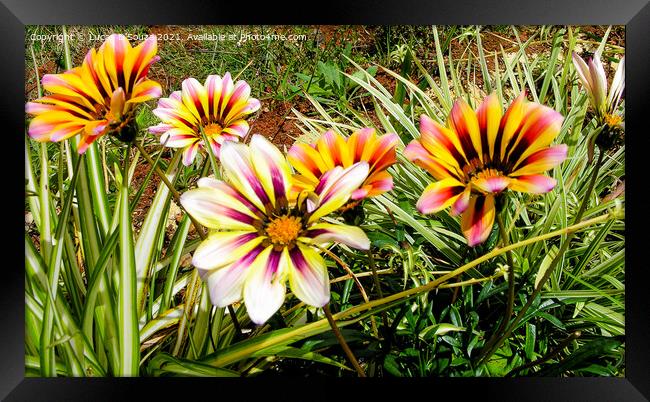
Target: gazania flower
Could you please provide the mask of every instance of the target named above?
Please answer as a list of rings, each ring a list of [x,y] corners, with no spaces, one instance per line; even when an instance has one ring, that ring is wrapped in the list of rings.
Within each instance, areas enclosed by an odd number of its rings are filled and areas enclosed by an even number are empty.
[[[161,84],[146,78],[151,64],[158,60],[156,35],[152,35],[134,48],[122,34],[111,34],[98,50],[91,49],[80,66],[60,74],[48,74],[43,77],[42,82],[44,89],[52,93],[26,104],[26,112],[35,116],[30,123],[28,131],[29,136],[38,141],[61,141],[81,133],[78,151],[81,155],[97,139],[107,133],[115,133],[118,137],[129,141],[135,134],[133,115],[133,105],[161,96]]]
[[[308,305],[322,307],[330,300],[329,281],[325,263],[319,252],[318,246],[336,242],[360,249],[369,249],[369,240],[360,228],[322,219],[345,203],[368,174],[368,165],[364,161],[345,169],[338,167],[327,173],[309,196],[300,198],[295,206],[290,206],[287,199],[291,184],[291,174],[288,163],[278,149],[262,136],[254,134],[249,146],[231,141],[225,141],[221,148],[221,162],[224,169],[225,181],[203,178],[199,180],[197,189],[189,190],[181,196],[181,204],[197,221],[213,231],[196,249],[192,262],[208,285],[213,304],[223,307],[243,299],[251,320],[258,324],[264,323],[281,307],[285,296],[287,277],[293,294]]]
[[[183,81],[182,90],[173,92],[169,98],[161,98],[153,113],[161,119],[162,123],[150,128],[151,133],[162,134],[160,141],[168,147],[177,148],[183,148],[183,164],[189,166],[193,161],[199,148],[204,146],[202,131],[209,140],[214,154],[219,157],[221,144],[227,140],[235,141],[245,137],[250,127],[245,119],[250,114],[258,110],[260,106],[259,100],[250,97],[250,87],[243,79],[233,83],[230,73],[226,73],[223,78],[218,75],[209,75],[203,86],[195,78],[189,78]]]
[[[625,87],[625,58],[623,57],[619,63],[610,87],[608,92],[608,86],[607,79],[603,65],[600,60],[601,56],[600,52],[596,52],[590,60],[586,62],[574,52],[572,53],[573,62],[581,82],[588,94],[592,106],[600,123],[613,127],[617,125],[621,122],[621,117],[616,113]]]
[[[398,139],[397,134],[388,134],[378,137],[373,128],[364,128],[351,134],[347,139],[331,130],[326,132],[313,144],[298,143],[292,146],[288,153],[287,159],[298,172],[294,177],[292,191],[292,198],[297,197],[300,192],[313,190],[317,185],[322,175],[338,166],[346,168],[362,160],[369,164],[369,174],[360,187],[353,192],[351,199],[357,200],[378,195],[393,189],[393,179],[386,169],[396,162],[396,154],[395,150]]]
[[[403,155],[425,169],[437,180],[426,188],[417,203],[420,213],[431,214],[451,206],[452,215],[461,214],[461,229],[470,246],[474,246],[486,240],[492,228],[495,216],[495,195],[507,189],[537,194],[547,192],[554,188],[556,181],[542,173],[563,162],[567,154],[567,145],[549,146],[559,132],[563,117],[555,111],[543,105],[526,101],[524,92],[510,106],[504,115],[495,93],[487,97],[475,112],[464,100],[455,101],[445,128],[425,115],[421,115],[420,126],[421,139],[412,141],[406,148]]]

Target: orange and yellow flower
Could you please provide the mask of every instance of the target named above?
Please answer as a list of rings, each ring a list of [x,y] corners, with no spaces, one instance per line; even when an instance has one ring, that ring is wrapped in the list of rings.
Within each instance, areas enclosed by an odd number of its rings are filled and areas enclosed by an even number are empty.
[[[368,238],[360,228],[329,220],[322,219],[345,204],[368,174],[368,163],[360,162],[345,169],[337,167],[324,174],[312,193],[298,199],[294,206],[288,200],[291,183],[291,171],[285,158],[275,146],[258,134],[252,136],[250,146],[228,140],[221,146],[221,161],[224,171],[224,181],[207,178],[199,179],[198,188],[185,192],[181,197],[181,203],[191,216],[212,231],[196,250],[192,262],[207,283],[213,305],[223,307],[243,299],[251,320],[259,325],[265,322],[281,307],[285,297],[287,279],[295,296],[308,305],[322,307],[330,300],[329,279],[324,259],[320,254],[320,247],[333,243],[342,243],[354,248],[367,250],[370,244]]]
[[[111,34],[98,50],[90,49],[81,65],[61,74],[48,74],[43,77],[42,82],[44,89],[52,93],[27,103],[26,112],[34,116],[29,126],[28,135],[37,141],[61,141],[81,133],[78,151],[81,155],[97,139],[107,133],[114,132],[118,134],[132,123],[132,108],[136,104],[160,97],[162,92],[160,84],[147,78],[150,65],[158,60],[156,35],[152,35],[134,48],[122,34]]]
[[[173,92],[169,98],[160,98],[157,108],[153,112],[163,122],[149,129],[151,133],[161,134],[161,143],[168,147],[177,148],[183,148],[183,164],[189,166],[193,161],[199,148],[204,148],[202,131],[209,140],[213,154],[219,158],[221,145],[225,140],[236,141],[243,139],[247,134],[250,128],[245,118],[259,109],[260,104],[259,100],[250,97],[250,87],[243,79],[233,83],[230,73],[226,73],[223,78],[218,75],[209,75],[203,86],[195,78],[189,78],[183,81],[182,90]]]
[[[393,186],[393,179],[387,169],[396,162],[396,147],[398,140],[397,134],[388,134],[381,136],[377,136],[373,128],[364,128],[351,134],[347,139],[331,130],[326,132],[313,144],[298,143],[293,145],[288,153],[287,159],[297,172],[294,176],[292,190],[292,198],[296,198],[302,191],[310,191],[314,189],[323,175],[338,166],[345,168],[364,160],[370,167],[368,176],[357,190],[353,192],[351,199],[357,200],[378,195],[391,190]]]
[[[420,122],[421,139],[412,141],[403,152],[407,158],[426,170],[437,180],[426,188],[417,203],[418,210],[425,214],[435,213],[451,206],[452,215],[461,214],[461,229],[471,247],[486,241],[495,220],[495,195],[507,189],[537,194],[548,192],[554,188],[556,181],[543,173],[561,163],[567,157],[567,146],[563,144],[550,146],[560,131],[563,118],[559,113],[546,106],[526,100],[525,92],[515,99],[504,114],[495,93],[487,97],[475,112],[464,100],[457,100],[451,110],[446,127],[422,114]]]

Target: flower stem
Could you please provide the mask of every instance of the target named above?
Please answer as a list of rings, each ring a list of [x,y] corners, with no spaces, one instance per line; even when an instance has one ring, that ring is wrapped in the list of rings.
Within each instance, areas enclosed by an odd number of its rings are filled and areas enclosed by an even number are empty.
[[[507,324],[512,314],[515,295],[515,269],[511,251],[506,252],[506,257],[508,265],[508,302],[504,319],[504,324]],[[504,247],[509,245],[508,235],[505,230],[505,226],[501,215],[497,216],[498,225],[500,230],[500,234],[502,238],[502,244]]]
[[[515,294],[515,288],[514,265],[512,255],[510,251],[506,252],[506,257],[508,265],[508,289],[506,307],[503,319],[495,332],[492,335],[489,341],[485,345],[486,350],[489,350],[499,338],[498,338],[503,332],[507,328],[513,309]],[[509,244],[508,237],[501,213],[497,213],[497,221],[502,242],[502,246],[508,246]]]
[[[567,233],[567,237],[561,246],[557,254],[546,271],[526,303],[518,313],[510,326],[505,331],[501,337],[488,349],[479,355],[479,364],[485,362],[500,346],[509,336],[523,318],[525,314],[541,291],[545,284],[552,274],[555,268],[560,262],[572,239],[575,234],[575,230]],[[591,177],[588,188],[577,213],[574,220],[574,226],[577,226],[579,221],[581,220],[593,191],[605,154],[604,150],[600,148],[598,158]]]
[[[372,245],[367,252],[369,263],[373,276],[374,283],[377,290],[377,293],[380,299],[384,297],[382,292],[378,274],[375,264],[374,258],[372,252]],[[390,327],[389,326],[387,315],[385,311],[382,311],[381,314],[384,327],[387,331]]]
[[[362,297],[367,304],[370,300],[363,286],[357,277],[357,276],[348,266],[345,262],[344,262],[337,256],[329,250],[323,247],[317,245],[315,246],[325,253],[337,262],[351,277],[360,291]],[[374,317],[371,317],[371,325],[373,333],[377,339],[379,335]]]
[[[243,334],[240,323],[239,322],[237,318],[236,312],[232,306],[232,304],[227,306],[228,311],[232,322],[235,329],[238,335],[240,336]]]
[[[215,156],[212,151],[212,148],[211,143],[202,127],[198,127],[201,134],[203,141],[204,147],[210,161],[215,177],[218,177],[219,173],[218,172],[218,165]]]
[[[366,377],[365,373],[359,364],[356,358],[351,350],[347,344],[338,327],[337,326],[329,308],[329,303],[323,306],[323,310],[334,334],[345,353],[348,359],[355,369],[360,377]]]
[[[167,186],[170,191],[175,202],[180,208],[184,209],[180,201],[180,195],[166,176],[164,172],[155,163],[150,156],[146,151],[142,145],[137,141],[133,142],[139,151],[147,161],[154,170],[161,180]],[[203,228],[186,210],[186,212],[195,228],[201,239],[205,239],[207,236],[203,230]]]
[[[362,284],[358,279],[357,274],[354,273],[345,262],[342,261],[338,256],[328,249],[318,245],[315,246],[337,262],[348,274],[354,281],[356,285],[359,290],[362,297],[366,303],[369,302],[369,299]]]
[[[189,323],[193,309],[193,305],[198,292],[197,291],[201,284],[201,280],[198,273],[198,270],[195,269],[188,285],[185,295],[185,305],[183,309],[183,314],[179,323],[175,345],[171,355],[177,358],[183,344],[186,327],[189,328]]]

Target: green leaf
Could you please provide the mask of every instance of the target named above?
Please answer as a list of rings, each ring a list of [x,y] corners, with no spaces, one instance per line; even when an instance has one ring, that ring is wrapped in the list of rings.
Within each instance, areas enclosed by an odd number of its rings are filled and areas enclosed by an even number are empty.
[[[419,333],[419,337],[423,339],[423,340],[427,340],[434,336],[444,335],[450,332],[461,332],[466,331],[466,327],[462,327],[455,325],[447,323],[440,323],[438,324],[434,324],[425,328]]]
[[[119,270],[118,299],[118,315],[119,363],[116,375],[128,377],[138,375],[140,358],[139,343],[138,311],[137,307],[136,290],[137,286],[136,265],[133,243],[133,236],[128,195],[129,191],[128,182],[124,179],[120,190],[119,227]],[[128,162],[125,162],[124,176],[127,176]]]
[[[536,326],[532,323],[527,323],[526,328],[526,334],[524,350],[527,358],[531,360],[534,358],[535,345],[536,341]]]
[[[241,374],[235,371],[211,366],[198,362],[181,359],[176,358],[166,353],[161,353],[152,358],[148,366],[148,370],[151,374],[156,376],[167,375],[195,376],[210,377],[239,377]]]
[[[342,88],[341,76],[336,66],[330,63],[325,63],[319,60],[318,65],[318,70],[323,76],[325,80],[329,85],[333,86],[337,89]]]
[[[535,288],[537,288],[556,255],[559,249],[557,246],[553,246],[547,253],[543,259],[541,264],[536,275],[534,284]]]
[[[326,364],[338,367],[346,370],[353,371],[349,367],[334,360],[318,353],[289,346],[278,346],[276,347],[270,348],[255,352],[250,356],[255,357],[275,357],[294,358]]]
[[[553,376],[560,376],[568,371],[591,366],[590,361],[595,358],[600,358],[606,354],[610,353],[622,344],[620,340],[604,337],[591,340],[583,345],[566,358],[557,363],[550,365],[544,369],[534,374],[534,376],[542,376],[546,377]]]
[[[157,241],[159,239],[161,231],[165,230],[167,215],[165,212],[171,196],[171,192],[164,182],[161,181],[155,196],[149,208],[146,216],[135,244],[134,253],[137,283],[137,311],[141,313],[144,309],[146,287]],[[178,174],[178,166],[182,152],[176,152],[165,173],[169,182],[173,184]],[[128,196],[126,196],[126,203],[128,206]]]
[[[398,377],[402,377],[403,375],[395,357],[392,355],[387,355],[384,360],[383,366],[386,371],[392,375]]]

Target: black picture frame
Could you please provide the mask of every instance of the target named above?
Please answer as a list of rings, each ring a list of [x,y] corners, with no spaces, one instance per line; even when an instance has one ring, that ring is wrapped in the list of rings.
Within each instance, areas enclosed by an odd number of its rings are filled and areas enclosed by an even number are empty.
[[[135,400],[140,390],[146,392],[150,400],[195,397],[197,390],[212,398],[230,388],[229,397],[245,400],[252,399],[251,393],[258,393],[266,398],[284,400],[290,399],[315,400],[352,397],[356,400],[381,400],[367,393],[385,392],[387,387],[396,391],[391,398],[442,398],[441,390],[455,398],[480,398],[484,400],[534,400],[637,401],[650,399],[650,300],[647,296],[648,263],[643,253],[647,238],[648,212],[644,210],[646,179],[644,153],[650,144],[650,135],[644,114],[649,105],[650,81],[646,70],[650,63],[650,3],[646,0],[630,0],[623,2],[612,0],[516,0],[426,1],[406,0],[377,3],[372,0],[246,4],[239,2],[176,1],[160,0],[154,3],[139,3],[132,0],[91,1],[29,0],[0,0],[0,76],[2,81],[0,102],[5,153],[7,180],[15,188],[2,197],[7,205],[3,215],[7,226],[5,250],[10,256],[2,265],[0,285],[1,328],[0,335],[0,396],[8,401],[39,400]],[[626,224],[627,253],[626,266],[626,378],[432,378],[411,380],[385,379],[348,380],[338,379],[237,379],[233,380],[176,378],[54,379],[24,378],[24,261],[18,232],[23,224],[19,211],[20,195],[24,188],[24,179],[10,168],[24,162],[23,139],[25,123],[24,103],[25,61],[24,37],[26,25],[57,25],[62,24],[86,25],[175,24],[310,24],[361,24],[366,25],[395,24],[503,24],[526,25],[557,24],[580,25],[626,25],[626,178],[628,190],[626,213],[631,217]]]

